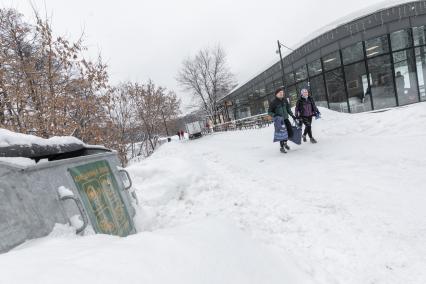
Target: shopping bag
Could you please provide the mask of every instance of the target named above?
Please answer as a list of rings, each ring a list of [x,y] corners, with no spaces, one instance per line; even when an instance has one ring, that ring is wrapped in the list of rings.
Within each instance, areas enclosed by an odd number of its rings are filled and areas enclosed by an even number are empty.
[[[283,123],[283,118],[281,117],[274,117],[274,137],[273,142],[283,141],[288,139],[288,133],[284,124]]]
[[[298,123],[295,120],[293,124],[292,123],[293,136],[289,138],[289,140],[298,145],[301,145],[302,143],[302,124]]]

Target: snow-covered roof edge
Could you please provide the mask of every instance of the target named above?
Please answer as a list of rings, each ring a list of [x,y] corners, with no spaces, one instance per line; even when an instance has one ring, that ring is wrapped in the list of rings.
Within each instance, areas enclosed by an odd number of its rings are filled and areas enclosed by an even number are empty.
[[[311,33],[303,39],[298,43],[292,46],[292,49],[295,50],[301,47],[308,42],[313,40],[318,37],[338,27],[356,20],[367,16],[376,12],[401,5],[411,3],[420,2],[423,0],[387,0],[356,11],[338,19],[323,27]],[[234,88],[225,96],[221,100],[226,98],[235,91],[258,76],[266,70],[270,68],[278,62],[280,61],[275,59],[274,63],[267,65],[267,67],[262,70],[243,82],[239,84]],[[283,59],[294,51],[287,51],[282,54]]]
[[[356,11],[338,19],[323,27],[309,34],[298,43],[293,46],[293,49],[297,49],[301,47],[308,42],[313,40],[318,37],[338,27],[357,20],[377,12],[401,5],[411,3],[420,2],[423,0],[387,0],[382,2],[374,4],[362,9]]]

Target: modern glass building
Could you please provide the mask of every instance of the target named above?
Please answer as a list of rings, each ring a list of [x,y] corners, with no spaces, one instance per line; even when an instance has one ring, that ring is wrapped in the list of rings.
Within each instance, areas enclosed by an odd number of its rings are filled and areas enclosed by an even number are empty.
[[[426,1],[406,1],[399,5],[374,11],[338,26],[308,41],[283,58],[284,71],[279,61],[244,84],[240,85],[221,100],[221,112],[224,121],[243,118],[267,112],[274,90],[284,85],[293,105],[302,87],[307,87],[318,105],[337,111],[354,113],[405,105],[426,100]]]

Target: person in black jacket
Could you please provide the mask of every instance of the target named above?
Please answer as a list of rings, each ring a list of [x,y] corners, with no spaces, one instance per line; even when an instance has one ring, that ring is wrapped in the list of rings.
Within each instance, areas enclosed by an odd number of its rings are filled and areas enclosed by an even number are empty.
[[[308,89],[301,89],[301,95],[296,104],[295,114],[297,119],[301,120],[305,126],[304,132],[302,136],[303,141],[306,142],[306,135],[308,135],[311,143],[317,143],[316,139],[312,135],[312,117],[314,116],[319,117],[320,113],[317,108],[313,99],[309,94]]]
[[[285,97],[285,93],[283,88],[280,88],[275,91],[275,99],[271,103],[268,110],[269,115],[274,118],[278,116],[282,118],[287,130],[288,136],[289,138],[293,136],[292,126],[289,120],[290,115],[294,120],[295,117],[291,109],[290,105],[288,101]],[[286,149],[288,150],[291,148],[287,144],[287,140],[283,140],[285,141],[280,141],[280,151],[286,154]]]

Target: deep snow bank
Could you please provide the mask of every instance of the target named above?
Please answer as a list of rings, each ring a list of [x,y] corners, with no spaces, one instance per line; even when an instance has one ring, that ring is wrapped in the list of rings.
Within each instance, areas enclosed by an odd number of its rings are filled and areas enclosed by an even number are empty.
[[[5,255],[0,255],[1,283],[32,283],[36,284],[60,283],[64,284],[85,283],[126,283],[130,284],[149,283],[174,283],[178,284],[201,283],[312,283],[287,259],[257,243],[224,220],[209,218],[200,223],[152,232],[144,232],[125,238],[103,235],[93,235],[77,238],[72,229],[63,225],[57,226],[51,236],[29,242]]]
[[[314,145],[309,143],[298,146],[290,143],[292,150],[286,155],[279,153],[277,144],[272,144],[273,128],[220,133],[205,137],[200,140],[166,144],[148,160],[129,168],[137,181],[145,215],[141,227],[148,231],[200,221],[207,216],[219,216],[227,218],[258,241],[272,246],[278,251],[290,256],[308,273],[321,283],[424,283],[426,279],[426,222],[426,193],[425,189],[426,147],[426,102],[385,111],[355,114],[345,114],[322,109],[323,119],[314,121],[313,132],[319,143]]]

